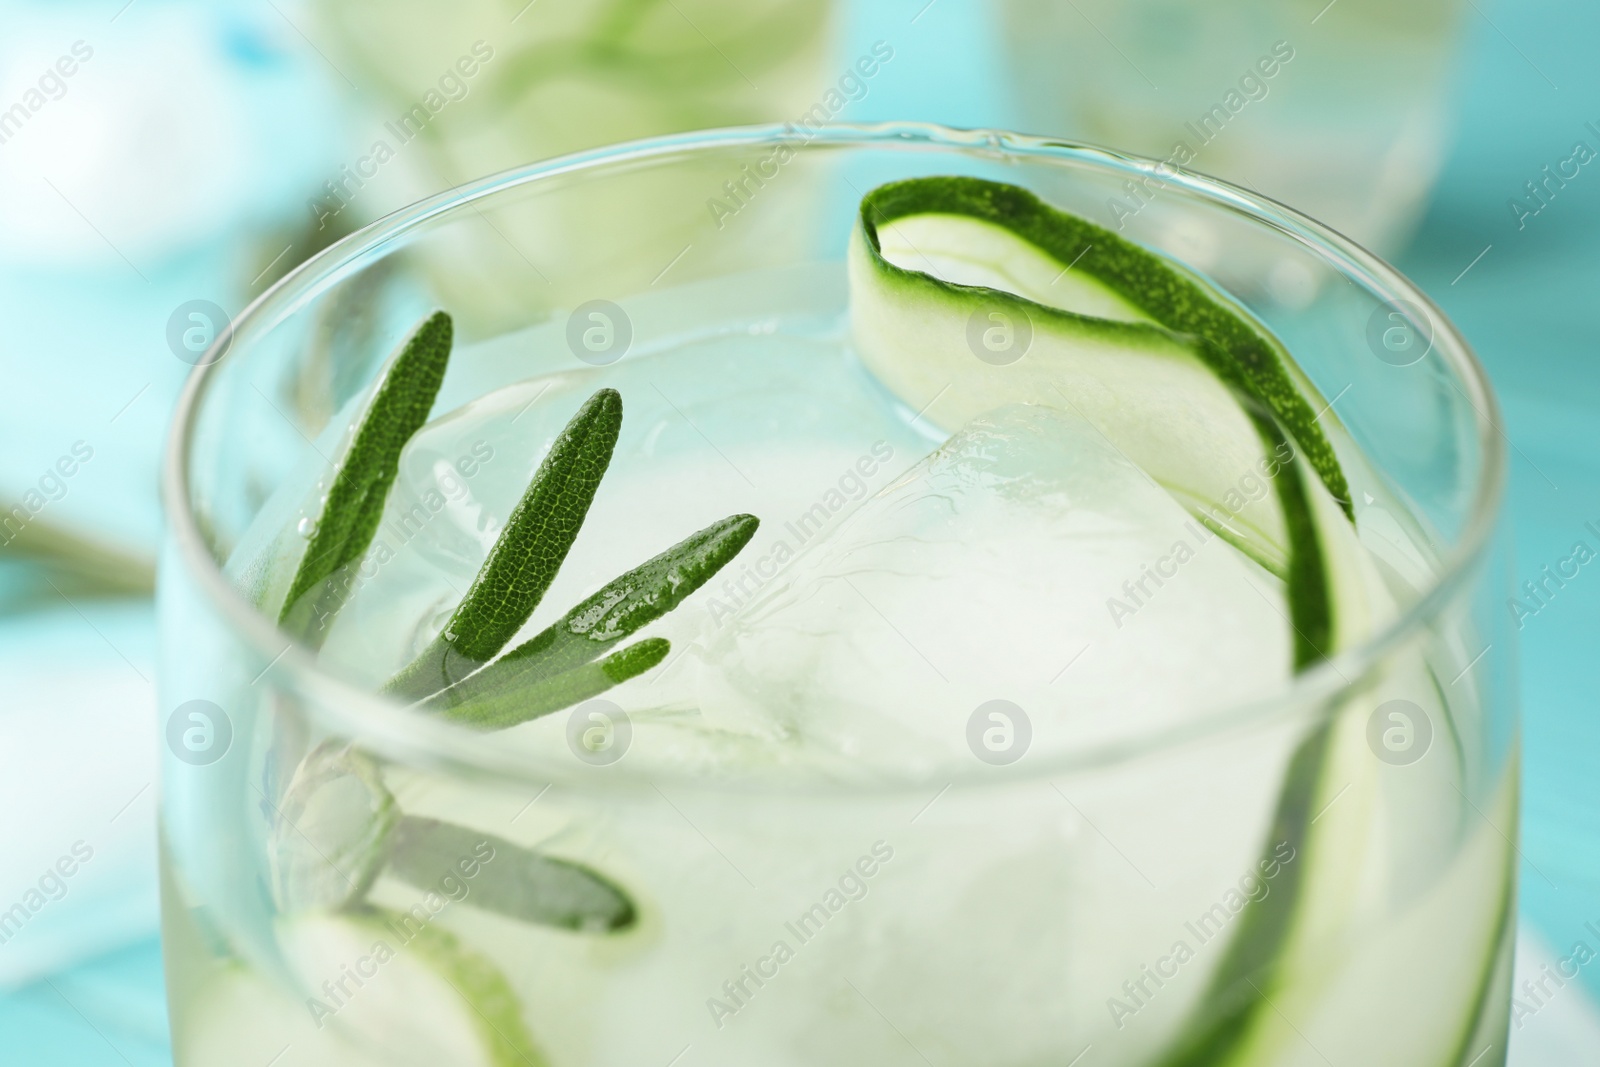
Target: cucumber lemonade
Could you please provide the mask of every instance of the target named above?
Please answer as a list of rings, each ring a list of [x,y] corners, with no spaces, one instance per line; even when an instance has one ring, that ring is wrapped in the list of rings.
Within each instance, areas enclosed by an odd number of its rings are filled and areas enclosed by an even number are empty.
[[[849,235],[846,255],[652,285],[619,300],[569,305],[513,332],[465,338],[445,308],[415,313],[371,378],[254,501],[215,554],[224,579],[338,684],[377,693],[438,748],[319,712],[316,686],[276,686],[269,662],[223,670],[208,690],[233,739],[216,760],[170,763],[163,817],[164,905],[178,1064],[755,1065],[859,1064],[1372,1065],[1459,1067],[1504,1062],[1517,766],[1473,662],[1485,640],[1459,612],[1363,661],[1351,656],[1409,612],[1447,569],[1442,535],[1387,477],[1273,329],[1233,293],[1184,261],[1109,232],[1009,181],[939,175],[880,184],[825,224]],[[188,663],[228,657],[170,586],[164,609]],[[492,773],[465,774],[462,755],[487,744],[503,760]]]

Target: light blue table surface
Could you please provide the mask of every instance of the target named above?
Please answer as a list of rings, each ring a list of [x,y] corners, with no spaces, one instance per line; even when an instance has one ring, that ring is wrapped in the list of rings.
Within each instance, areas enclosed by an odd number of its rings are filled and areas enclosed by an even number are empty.
[[[1600,6],[1565,0],[1475,0],[1459,82],[1457,140],[1421,233],[1399,264],[1439,302],[1473,343],[1500,390],[1513,449],[1510,509],[1519,578],[1567,555],[1589,520],[1600,520],[1600,208],[1600,167],[1589,167],[1521,231],[1506,203],[1544,165],[1566,157],[1578,138],[1600,147],[1585,122],[1600,124]],[[1586,936],[1584,922],[1600,923],[1600,723],[1595,694],[1600,691],[1600,571],[1583,570],[1521,633],[1526,758],[1521,909],[1525,928],[1559,951]],[[159,941],[149,937],[0,998],[0,1066],[64,1065],[169,1065]],[[851,18],[842,55],[893,28],[897,61],[847,119],[931,119],[955,125],[1005,124],[1009,106],[995,87],[998,60],[986,46],[981,0],[939,0],[911,25],[926,0],[871,0]],[[342,135],[331,117],[290,94],[290,116],[278,97],[258,99],[262,128],[281,138],[286,158],[303,158],[308,145],[336,145]],[[24,342],[42,345],[51,316],[68,316],[96,294],[60,284],[42,281],[26,298]],[[193,249],[148,283],[168,294],[193,295],[230,251],[220,245]],[[237,45],[241,65],[258,64],[255,77],[309,76],[304,60],[251,53],[247,32]],[[155,432],[178,380],[165,362],[163,374],[137,433]],[[104,28],[107,44],[151,10],[197,6],[146,0]],[[161,322],[175,302],[163,295],[139,344],[159,347]],[[1600,1047],[1588,1047],[1562,1067],[1600,1064]],[[104,21],[119,3],[82,6],[86,18]],[[0,17],[27,17],[33,4],[0,4]],[[1600,995],[1600,967],[1589,967],[1582,977],[1592,995]],[[262,175],[262,196],[283,195],[284,182]],[[274,17],[269,5],[253,12],[242,25]],[[154,522],[147,509],[129,521]]]

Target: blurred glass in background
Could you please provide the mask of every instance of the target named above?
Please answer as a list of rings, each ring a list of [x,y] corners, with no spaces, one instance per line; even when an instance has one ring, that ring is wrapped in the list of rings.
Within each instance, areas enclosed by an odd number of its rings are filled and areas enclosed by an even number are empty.
[[[792,118],[805,109],[820,87],[822,63],[829,55],[832,0],[485,0],[442,5],[421,0],[313,0],[314,38],[326,46],[331,59],[361,87],[367,108],[395,134],[421,133],[402,167],[427,171],[413,183],[419,193],[435,192],[439,180],[453,185],[538,159],[657,134]],[[449,107],[448,122],[431,120]]]
[[[533,0],[477,0],[445,6],[426,2],[380,3],[373,0],[312,0],[310,34],[342,74],[359,86],[358,127],[371,130],[372,143],[310,194],[308,212],[316,231],[342,233],[416,199],[523,163],[648,136],[722,126],[798,120],[824,93],[832,50],[833,0]],[[562,245],[580,234],[653,234],[639,258],[647,277],[666,267],[694,236],[680,227],[660,227],[660,204],[704,199],[728,174],[682,172],[673,186],[659,185],[633,202],[551,213],[515,213],[483,222],[501,229],[499,243],[447,262],[435,280],[468,333],[523,319],[529,303],[550,302],[549,279],[536,267],[540,245]]]
[[[1229,180],[1302,210],[1384,255],[1396,254],[1414,232],[1450,142],[1448,91],[1465,0],[1219,0],[999,0],[1021,125],[1028,130],[1112,146]]]

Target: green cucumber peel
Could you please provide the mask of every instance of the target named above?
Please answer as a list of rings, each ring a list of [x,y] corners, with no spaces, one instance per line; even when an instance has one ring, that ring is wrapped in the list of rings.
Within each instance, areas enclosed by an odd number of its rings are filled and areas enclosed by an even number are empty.
[[[452,988],[472,1014],[472,1025],[493,1067],[547,1067],[547,1062],[523,1021],[521,1003],[507,978],[492,961],[462,945],[456,936],[436,923],[418,924],[409,914],[369,905],[350,913],[350,919],[362,924],[382,942],[394,937],[398,954],[413,953]]]
[[[1307,494],[1308,490],[1299,465],[1291,460],[1280,465],[1273,480],[1285,523],[1289,550],[1285,577],[1292,635],[1293,667],[1298,673],[1327,658],[1334,640],[1333,597],[1327,578],[1327,558]],[[1249,391],[1246,375],[1229,354],[1203,341],[1198,347],[1206,354],[1206,362],[1239,394],[1240,404],[1254,426],[1268,455],[1278,454],[1281,446],[1295,447],[1299,442],[1290,439],[1283,427],[1264,407],[1261,399]]]
[[[1347,516],[1354,519],[1348,486],[1335,452],[1317,424],[1317,416],[1289,373],[1285,348],[1265,330],[1217,300],[1217,294],[1168,260],[1106,229],[1050,205],[1020,186],[963,176],[942,176],[892,182],[870,191],[860,203],[859,222],[876,265],[886,277],[919,286],[931,285],[952,293],[972,289],[893,264],[883,256],[877,232],[881,226],[915,215],[955,215],[999,226],[1072,270],[1089,276],[1164,329],[1204,340],[1232,357],[1250,394],[1259,397],[1292,435],[1308,461]],[[1060,318],[1115,338],[1140,334],[1142,324],[1093,318],[990,288],[984,295],[1026,306],[1029,313],[1044,318]]]
[[[1301,672],[1328,657],[1334,640],[1334,600],[1327,568],[1327,549],[1312,494],[1326,491],[1349,519],[1348,487],[1336,456],[1294,379],[1283,346],[1225,297],[1164,258],[1087,221],[1052,207],[1021,187],[967,177],[934,177],[892,183],[868,192],[860,207],[858,248],[867,257],[866,275],[852,278],[853,296],[879,303],[868,315],[865,357],[885,365],[907,402],[926,410],[940,400],[933,387],[946,382],[950,397],[1052,403],[1051,388],[1076,409],[1072,384],[1055,380],[1068,372],[1120,375],[1123,387],[1167,392],[1205,388],[1207,419],[1232,419],[1237,429],[1203,423],[1186,456],[1160,435],[1121,429],[1126,449],[1146,438],[1168,451],[1157,454],[1174,478],[1162,482],[1195,516],[1286,583],[1294,669]],[[1073,270],[1101,309],[1141,316],[1143,322],[1085,314],[992,286],[962,284],[893,262],[885,255],[879,231],[901,219],[951,220],[959,241],[991,242],[979,252],[1000,258],[993,266],[1009,279],[1010,256],[1038,256],[1059,279]],[[1261,458],[1288,455],[1270,467],[1281,530],[1240,533],[1229,524],[1260,519],[1221,505],[1224,499],[1183,481],[1198,476],[1194,464],[1246,472]],[[1014,313],[1032,324],[1035,348],[1050,346],[1032,370],[1025,353],[1020,364],[988,367],[938,331],[994,308]],[[931,312],[948,320],[919,334]],[[906,365],[933,359],[937,370],[925,372]],[[1121,418],[1137,417],[1141,408],[1123,408]],[[995,245],[993,233],[1004,234],[1010,244]],[[982,233],[958,229],[975,221]],[[1219,454],[1192,454],[1211,445]]]
[[[958,420],[998,398],[1049,403],[1051,385],[1075,408],[1093,398],[1070,390],[1108,380],[1134,390],[1150,387],[1172,395],[1141,398],[1131,425],[1185,399],[1210,376],[1232,399],[1211,389],[1201,426],[1235,408],[1246,422],[1189,435],[1203,462],[1228,468],[1253,454],[1290,458],[1264,469],[1280,509],[1281,529],[1257,525],[1283,548],[1280,559],[1265,555],[1247,530],[1228,540],[1285,581],[1290,618],[1293,668],[1298,674],[1327,658],[1340,640],[1331,565],[1352,514],[1345,477],[1281,345],[1231,302],[1179,267],[1101,228],[1048,206],[1024,189],[970,178],[929,178],[882,186],[862,200],[852,282],[852,296],[876,303],[855,326],[863,357],[883,368],[908,405],[933,409],[941,385],[963,395],[950,417]],[[1286,864],[1275,892],[1244,918],[1190,1023],[1159,1062],[1162,1067],[1196,1067],[1235,1062],[1265,1013],[1261,991],[1275,988],[1282,956],[1300,921],[1302,863]],[[1332,721],[1321,723],[1295,748],[1261,854],[1266,863],[1284,841],[1305,849],[1333,754]],[[1031,323],[1035,348],[988,369],[951,334],[993,308]],[[1167,454],[1168,489],[1212,529],[1251,520],[1231,508],[1216,509],[1215,481],[1184,481],[1196,469]],[[1009,242],[960,220],[942,228],[937,217],[895,229],[897,263],[886,256],[879,229],[922,216],[954,216],[1003,231]],[[1068,291],[1101,314],[1084,314],[1045,301]],[[939,257],[956,267],[951,276],[983,279],[991,284],[964,285],[935,276]],[[1168,450],[1185,441],[1181,432],[1147,439]],[[1068,271],[1080,272],[1070,287],[1053,288]],[[1026,359],[1043,344],[1031,371]]]
[[[1447,1063],[1471,1065],[1473,1056],[1479,1053],[1484,1047],[1502,1039],[1505,1033],[1506,993],[1511,988],[1515,938],[1516,902],[1512,882],[1508,878],[1501,896],[1492,941],[1497,950],[1481,977],[1471,1020]]]
[[[1225,1063],[1246,1037],[1262,1007],[1262,991],[1271,989],[1283,945],[1289,936],[1296,915],[1304,864],[1296,857],[1282,866],[1274,891],[1251,907],[1228,945],[1225,956],[1210,979],[1205,999],[1193,1016],[1195,1023],[1155,1067],[1199,1067]],[[1324,776],[1332,724],[1325,722],[1301,743],[1292,757],[1261,861],[1273,862],[1280,842],[1303,848],[1314,814],[1312,809]]]

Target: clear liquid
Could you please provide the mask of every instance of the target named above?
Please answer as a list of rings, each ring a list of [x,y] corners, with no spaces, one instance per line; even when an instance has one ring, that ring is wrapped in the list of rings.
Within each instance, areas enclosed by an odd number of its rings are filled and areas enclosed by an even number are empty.
[[[378,537],[391,549],[342,614],[323,651],[334,668],[376,686],[438,631],[557,429],[599,384],[621,390],[627,416],[613,465],[576,548],[528,628],[531,634],[606,580],[723,514],[753,512],[764,527],[733,568],[647,632],[672,639],[676,658],[605,695],[631,717],[631,742],[621,761],[592,767],[593,788],[518,789],[390,766],[383,782],[407,815],[442,819],[602,871],[635,900],[639,922],[618,934],[582,934],[518,922],[475,908],[470,877],[454,902],[380,875],[368,901],[397,914],[419,906],[467,957],[503,976],[533,1043],[548,1064],[946,1064],[1070,1062],[1090,1047],[1097,1063],[1155,1064],[1214,1019],[1216,987],[1270,909],[1284,908],[1295,935],[1249,973],[1291,1026],[1264,1024],[1238,1063],[1465,1064],[1495,1027],[1510,846],[1457,789],[1472,763],[1473,700],[1422,693],[1459,638],[1396,660],[1384,683],[1442,711],[1428,754],[1404,767],[1371,758],[1367,704],[1355,698],[1332,719],[1317,821],[1279,840],[1273,819],[1312,722],[1290,716],[1091,769],[1041,778],[1030,766],[1180,732],[1214,709],[1273,692],[1289,673],[1281,587],[1221,539],[1203,542],[1175,503],[1065,412],[1007,411],[947,438],[882,392],[848,351],[837,267],[815,267],[669,293],[629,304],[638,340],[622,364],[598,371],[573,361],[562,322],[458,353],[438,420],[412,442]],[[281,1064],[467,1062],[479,1013],[437,980],[404,929],[316,925],[219,892],[209,856],[168,840],[166,897],[177,1060],[186,1067],[283,1057]],[[270,795],[314,741],[281,722],[260,734],[261,788]],[[968,725],[990,699],[1025,711],[1027,749],[1009,769],[984,758],[1017,742]],[[505,744],[577,763],[565,711],[506,732]],[[248,798],[237,840],[271,841],[275,807]],[[263,525],[292,530],[315,489],[267,505]],[[1162,585],[1139,580],[1186,537],[1195,551]],[[1479,784],[1485,808],[1503,824],[1514,782]],[[1131,618],[1106,608],[1112,597],[1139,602]],[[369,962],[382,941],[394,960]]]

